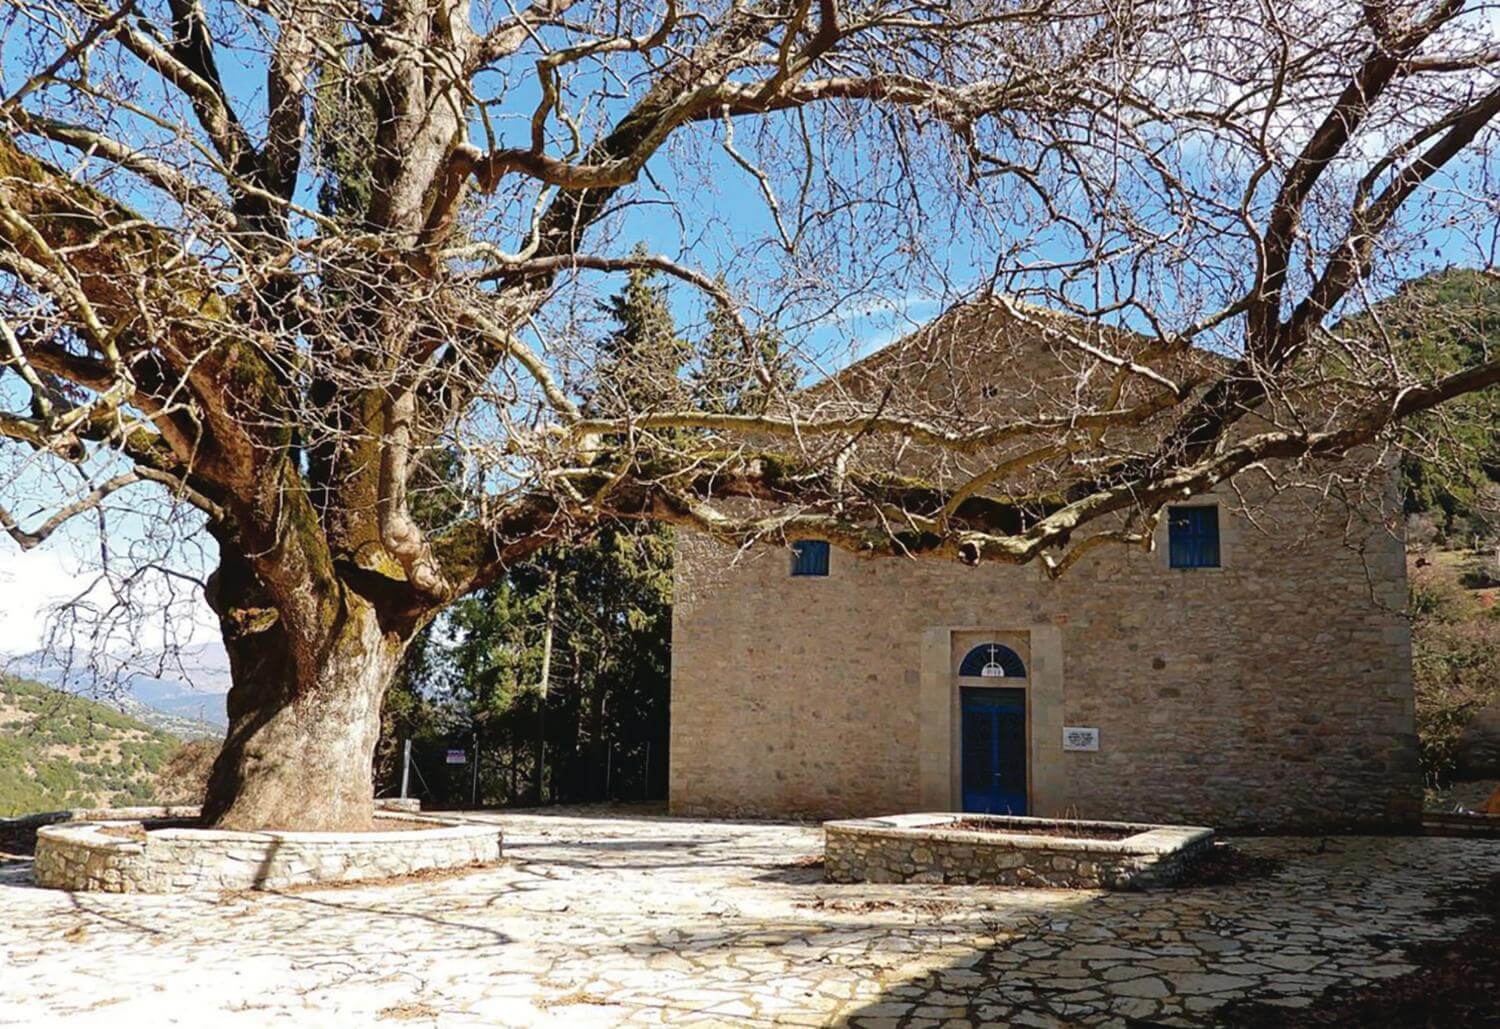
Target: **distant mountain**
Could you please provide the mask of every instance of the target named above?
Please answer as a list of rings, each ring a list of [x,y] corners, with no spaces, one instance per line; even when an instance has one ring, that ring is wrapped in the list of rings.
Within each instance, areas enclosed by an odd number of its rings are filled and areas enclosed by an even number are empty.
[[[181,745],[181,739],[105,706],[38,683],[0,676],[0,817],[82,806],[126,806],[154,801],[157,773],[168,757]]]
[[[205,734],[200,730],[186,731],[186,726],[204,727],[214,735],[223,735],[227,727],[226,697],[222,694],[205,694],[181,689],[173,681],[132,678],[127,683],[128,695],[119,702],[121,710],[132,711],[129,700],[146,712],[157,712],[155,716],[135,715],[149,721],[156,716],[179,724],[179,728],[171,729],[167,721],[153,722],[180,734],[195,736]]]
[[[202,707],[193,710],[200,710],[206,715],[211,714],[219,720],[215,723],[202,718],[173,714],[166,710],[150,706],[132,696],[124,696],[111,703],[125,714],[153,728],[170,734],[184,740],[203,738],[223,739],[227,728],[227,721],[223,709],[223,697],[219,698],[212,713]]]
[[[97,659],[85,667],[72,667],[41,651],[0,660],[0,668],[13,675],[24,677],[112,706],[147,723],[186,738],[207,735],[221,735],[227,726],[225,699],[231,682],[226,654],[217,642],[190,645],[168,654],[142,654],[123,659]]]

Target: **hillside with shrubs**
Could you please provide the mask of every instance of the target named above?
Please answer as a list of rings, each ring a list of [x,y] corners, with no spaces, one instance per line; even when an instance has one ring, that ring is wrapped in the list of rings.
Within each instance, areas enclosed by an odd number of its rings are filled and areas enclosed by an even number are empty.
[[[155,802],[158,792],[158,775],[169,758],[183,746],[181,740],[100,703],[25,680],[0,677],[0,818],[72,807],[125,806]]]
[[[1414,420],[1405,430],[1403,469],[1417,718],[1424,773],[1430,788],[1445,789],[1457,779],[1500,779],[1500,561],[1500,389],[1474,393],[1450,409]],[[1491,355],[1500,347],[1500,280],[1477,271],[1452,270],[1412,283],[1407,289],[1429,295],[1419,298],[1430,316],[1415,324],[1394,315],[1386,327],[1406,344],[1421,348],[1435,369]],[[1406,309],[1397,297],[1393,312]],[[1430,311],[1446,312],[1434,320]]]

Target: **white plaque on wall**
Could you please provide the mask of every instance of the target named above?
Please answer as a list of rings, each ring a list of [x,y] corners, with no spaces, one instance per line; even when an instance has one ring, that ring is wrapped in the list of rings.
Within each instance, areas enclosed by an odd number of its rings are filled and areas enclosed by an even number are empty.
[[[1068,751],[1099,751],[1099,729],[1091,727],[1063,727],[1063,750]]]

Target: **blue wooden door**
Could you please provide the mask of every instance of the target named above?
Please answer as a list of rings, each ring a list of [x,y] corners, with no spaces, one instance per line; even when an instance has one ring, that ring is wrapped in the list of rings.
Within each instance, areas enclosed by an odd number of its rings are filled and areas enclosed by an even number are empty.
[[[1027,812],[1027,765],[1025,691],[1020,689],[966,687],[961,690],[962,732],[961,772],[963,809],[970,812],[1021,815]]]

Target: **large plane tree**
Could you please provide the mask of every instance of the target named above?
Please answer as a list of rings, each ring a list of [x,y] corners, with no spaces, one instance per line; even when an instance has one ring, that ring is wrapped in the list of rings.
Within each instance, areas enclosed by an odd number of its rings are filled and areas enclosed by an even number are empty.
[[[82,516],[102,527],[105,560],[139,557],[110,534],[152,533],[151,517],[217,562],[204,587],[231,659],[230,730],[207,792],[205,819],[223,827],[349,828],[368,824],[380,700],[413,636],[450,604],[539,549],[613,519],[655,518],[742,545],[814,536],[870,555],[1042,564],[1056,574],[1100,543],[1143,544],[1167,500],[1274,467],[1315,471],[1398,438],[1400,420],[1500,382],[1496,354],[1455,366],[1414,351],[1362,312],[1403,297],[1400,281],[1449,260],[1488,266],[1497,230],[1493,125],[1500,108],[1500,46],[1490,5],[1462,0],[1202,2],[1130,0],[12,0],[0,14],[0,524],[25,548]],[[902,386],[962,376],[969,362],[932,333],[884,386],[811,385],[870,342],[868,311],[919,314],[961,299],[1035,339],[1067,374],[1006,385],[1016,403],[974,407],[970,391]],[[696,356],[651,390],[620,381],[599,344],[597,298],[642,267],[669,277]],[[167,547],[141,571],[173,575]]]

